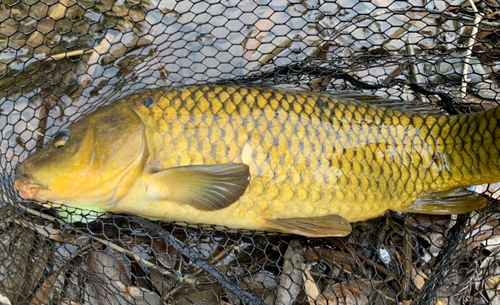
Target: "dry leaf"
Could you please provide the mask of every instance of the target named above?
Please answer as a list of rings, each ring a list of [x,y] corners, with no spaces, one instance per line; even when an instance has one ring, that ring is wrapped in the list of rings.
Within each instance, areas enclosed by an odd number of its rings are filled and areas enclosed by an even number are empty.
[[[90,270],[89,274],[93,277],[100,279],[89,281],[95,290],[97,298],[104,304],[108,304],[107,298],[114,301],[112,295],[118,292],[123,292],[124,287],[132,285],[131,281],[128,275],[128,270],[122,262],[108,253],[101,251],[92,251],[87,256],[87,263]]]
[[[354,305],[354,304],[358,305],[371,304],[368,297],[373,291],[372,287],[376,288],[384,284],[383,282],[377,283],[379,284],[371,283],[368,279],[352,280],[348,282],[340,282],[333,285],[330,290],[328,290],[320,294],[318,287],[308,270],[304,270],[304,289],[308,298],[308,302],[312,304],[323,305],[329,304],[330,305],[337,304]]]
[[[301,289],[303,277],[303,271],[305,266],[304,262],[305,258],[305,249],[298,240],[292,240],[284,255],[283,272],[277,292],[278,301],[277,304],[292,304],[298,295]]]
[[[55,229],[45,226],[37,225],[27,221],[14,219],[14,222],[25,227],[37,232],[42,235],[53,240],[58,242],[71,244],[79,246],[86,243],[90,237],[85,236],[81,236],[77,238],[75,234],[65,233]]]
[[[333,285],[332,290],[326,292],[317,300],[316,304],[320,305],[327,304],[331,305],[335,304],[354,305],[366,305],[371,304],[367,296],[362,290],[372,289],[360,281],[348,281],[350,282],[337,283]]]
[[[1,294],[0,295],[0,305],[11,305],[11,303],[9,299],[5,296]]]
[[[61,303],[61,305],[77,305],[79,304],[72,301],[68,300],[63,300]]]
[[[48,14],[51,19],[57,20],[62,18],[66,15],[67,7],[60,3],[57,3],[50,6]]]
[[[427,275],[421,270],[414,267],[411,270],[411,277],[415,286],[420,290],[424,285],[427,279]]]
[[[156,254],[156,258],[162,265],[168,269],[172,269],[175,265],[175,261],[178,257],[178,253],[174,248],[169,245],[162,239],[158,238],[154,238],[152,242],[152,247],[154,251]]]
[[[448,305],[449,301],[449,299],[447,298],[439,298],[435,304],[433,305]]]
[[[307,296],[308,300],[311,304],[314,304],[315,302],[319,297],[320,293],[317,285],[311,275],[309,271],[310,270],[305,269],[304,272],[303,278],[304,282],[304,289]]]
[[[30,303],[30,305],[37,305],[46,304],[50,303],[49,297],[51,296],[51,292],[53,287],[56,282],[57,278],[57,276],[52,275],[43,282],[42,286],[37,289],[35,296]]]

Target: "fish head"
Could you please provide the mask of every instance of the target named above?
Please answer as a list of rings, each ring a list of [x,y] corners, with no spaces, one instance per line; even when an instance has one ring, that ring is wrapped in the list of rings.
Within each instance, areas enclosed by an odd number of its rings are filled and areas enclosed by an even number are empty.
[[[148,152],[144,125],[140,117],[129,107],[118,105],[122,107],[104,107],[54,135],[44,148],[37,151],[20,164],[15,173],[14,187],[18,190],[21,198],[42,201],[47,201],[75,206],[84,203],[108,203],[116,197],[120,190],[129,187],[142,171]]]

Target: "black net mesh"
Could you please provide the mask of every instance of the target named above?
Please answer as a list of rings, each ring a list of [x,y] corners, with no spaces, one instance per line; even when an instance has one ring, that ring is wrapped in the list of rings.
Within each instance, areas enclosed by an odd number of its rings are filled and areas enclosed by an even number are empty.
[[[208,226],[149,222],[134,216],[115,215],[92,222],[68,224],[56,216],[54,210],[20,198],[12,186],[15,168],[28,156],[44,145],[46,138],[107,103],[135,92],[161,87],[202,84],[212,82],[265,86],[295,87],[304,90],[357,90],[383,97],[435,104],[450,114],[478,112],[497,106],[499,21],[500,3],[495,0],[459,1],[284,1],[44,0],[2,0],[0,4],[0,195],[0,304],[384,304],[500,304],[499,230],[496,185],[475,186],[474,190],[488,197],[488,207],[460,216],[435,216],[389,212],[376,219],[353,224],[353,233],[343,238],[312,238],[247,231],[238,231]]]

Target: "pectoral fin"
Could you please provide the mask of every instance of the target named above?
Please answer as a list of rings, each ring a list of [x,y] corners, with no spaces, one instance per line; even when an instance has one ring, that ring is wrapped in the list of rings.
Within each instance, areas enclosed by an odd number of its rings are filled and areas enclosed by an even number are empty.
[[[245,191],[250,181],[250,175],[248,166],[244,164],[230,163],[224,164],[190,166],[171,168],[153,173],[151,177],[146,183],[146,189],[149,196],[158,199],[163,199],[182,204],[187,204],[192,206],[199,210],[210,211],[226,208],[239,199]]]
[[[269,219],[265,220],[267,225],[270,230],[286,233],[296,234],[311,237],[341,237],[346,236],[351,233],[352,228],[348,221],[344,218],[336,214],[329,215],[314,217],[279,218]]]
[[[456,189],[444,192],[436,192],[428,194],[423,197],[418,199],[411,205],[399,210],[405,212],[430,214],[439,215],[462,214],[484,207],[487,202],[486,198],[480,196],[473,192],[469,191],[463,188]]]

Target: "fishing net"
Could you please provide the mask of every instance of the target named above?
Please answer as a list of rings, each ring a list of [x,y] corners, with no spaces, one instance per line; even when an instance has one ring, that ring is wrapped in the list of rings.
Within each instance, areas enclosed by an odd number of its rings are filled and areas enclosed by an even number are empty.
[[[209,226],[151,222],[134,216],[116,215],[91,222],[68,224],[61,220],[51,208],[22,200],[12,186],[16,166],[59,130],[105,104],[132,93],[154,88],[218,82],[298,88],[302,90],[351,90],[413,102],[435,104],[446,113],[464,113],[481,111],[497,106],[499,55],[500,2],[493,0],[461,1],[364,1],[360,0],[324,1],[282,1],[46,0],[2,0],[0,4],[0,200],[0,304],[411,304],[500,304],[500,216],[495,185],[478,186],[473,189],[488,198],[488,206],[481,210],[458,216],[434,216],[389,212],[376,219],[354,224],[352,234],[344,238],[308,238],[289,235],[231,230]]]

